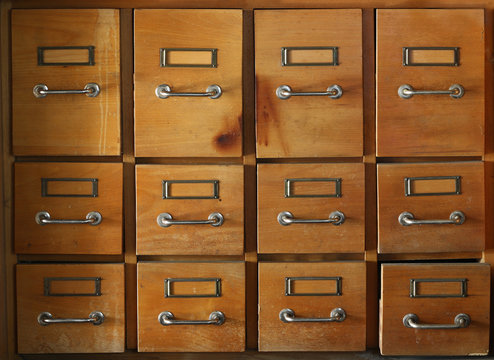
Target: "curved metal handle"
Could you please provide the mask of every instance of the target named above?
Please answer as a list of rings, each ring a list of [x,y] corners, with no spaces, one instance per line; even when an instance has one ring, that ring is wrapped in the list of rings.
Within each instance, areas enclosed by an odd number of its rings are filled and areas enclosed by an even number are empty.
[[[207,87],[206,92],[172,92],[171,88],[172,87],[166,84],[161,84],[156,88],[155,93],[157,97],[161,99],[165,99],[169,97],[208,97],[211,99],[215,99],[219,98],[222,94],[222,90],[220,86],[214,84]]]
[[[222,325],[225,321],[225,315],[220,311],[213,311],[210,315],[208,320],[174,320],[174,315],[168,311],[163,311],[158,316],[158,320],[162,326],[177,325]]]
[[[222,225],[224,222],[224,218],[222,214],[217,212],[213,212],[208,216],[208,220],[173,220],[172,214],[166,213],[162,213],[158,215],[157,220],[158,225],[162,227],[168,227],[174,225],[209,225],[217,227]]]
[[[90,313],[88,318],[66,318],[54,319],[52,314],[48,312],[43,312],[38,315],[37,320],[40,325],[45,326],[52,324],[67,323],[91,323],[94,325],[100,325],[104,322],[105,317],[103,313],[99,311],[94,311]]]
[[[58,219],[51,219],[51,215],[46,211],[40,211],[35,215],[35,219],[36,223],[40,225],[53,224],[88,224],[94,226],[99,225],[102,221],[102,215],[96,211],[92,211],[87,214],[85,220]]]
[[[346,312],[341,308],[336,308],[331,311],[329,318],[296,318],[295,313],[292,309],[284,309],[280,311],[279,316],[280,320],[285,323],[302,322],[343,322],[346,318]]]
[[[334,211],[330,213],[328,219],[295,219],[292,213],[287,211],[282,211],[284,212],[279,213],[277,219],[280,225],[287,226],[293,224],[321,223],[330,223],[337,226],[342,224],[345,220],[345,216],[342,212],[338,211]]]
[[[458,314],[454,319],[454,324],[448,325],[450,324],[419,324],[419,317],[415,314],[411,313],[407,314],[403,317],[403,322],[404,326],[408,328],[421,329],[456,329],[465,328],[469,326],[471,322],[470,316],[466,314],[462,313]]]
[[[403,226],[420,225],[427,225],[446,224],[461,225],[465,222],[466,218],[463,212],[459,211],[453,211],[450,215],[449,220],[415,220],[413,214],[409,212],[404,212],[399,215],[398,219],[399,223]]]
[[[284,100],[288,99],[292,96],[327,96],[333,99],[337,99],[341,97],[343,93],[342,88],[338,85],[335,84],[328,87],[326,91],[322,92],[293,92],[289,85],[283,85],[279,86],[276,90],[276,94],[278,98]]]
[[[96,83],[87,83],[83,90],[49,90],[47,85],[43,84],[39,84],[35,85],[33,89],[33,93],[36,98],[43,98],[48,95],[65,94],[84,94],[89,97],[94,97],[98,96],[100,92],[100,86]]]
[[[457,99],[461,98],[464,94],[465,90],[462,86],[458,84],[454,84],[450,86],[448,90],[415,90],[411,85],[405,84],[400,86],[398,90],[398,94],[401,98],[405,99],[409,99],[414,95],[440,95],[442,94],[449,95],[453,98]]]

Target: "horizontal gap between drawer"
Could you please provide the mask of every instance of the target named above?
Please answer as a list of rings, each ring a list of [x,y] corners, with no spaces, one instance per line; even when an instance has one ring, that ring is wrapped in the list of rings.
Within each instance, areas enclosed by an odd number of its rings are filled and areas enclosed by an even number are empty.
[[[318,157],[316,158],[258,158],[257,161],[259,163],[359,163],[363,162],[363,157]]]
[[[364,253],[355,253],[353,254],[258,254],[258,261],[271,262],[275,262],[279,261],[284,262],[294,262],[292,261],[301,262],[314,262],[337,261],[364,261]]]
[[[41,255],[21,254],[17,255],[18,263],[37,263],[41,262],[46,263],[46,262],[67,263],[108,263],[106,262],[120,263],[124,262],[125,258],[123,254],[121,255]]]
[[[243,164],[243,157],[211,158],[207,157],[203,158],[171,158],[143,157],[136,157],[135,160],[136,164],[198,164],[196,165],[205,164]]]
[[[377,163],[417,163],[440,162],[455,162],[476,161],[481,161],[483,160],[482,156],[462,156],[464,157],[456,156],[450,157],[377,157],[376,160]]]
[[[138,261],[177,262],[217,262],[244,261],[245,259],[244,255],[226,255],[222,256],[214,255],[138,255],[137,258]]]
[[[443,261],[468,262],[475,262],[479,261],[482,257],[482,252],[468,252],[466,253],[435,253],[425,254],[421,253],[415,254],[378,254],[378,261],[393,262],[405,262],[422,261],[439,262]]]
[[[123,156],[16,156],[15,159],[16,162],[114,162],[123,162]]]

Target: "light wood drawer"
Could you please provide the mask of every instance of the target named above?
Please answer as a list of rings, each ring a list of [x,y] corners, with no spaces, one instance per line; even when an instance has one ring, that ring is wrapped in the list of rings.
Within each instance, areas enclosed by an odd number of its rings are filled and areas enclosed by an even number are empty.
[[[455,163],[395,164],[381,164],[377,165],[378,181],[378,252],[383,253],[413,253],[468,252],[483,251],[485,244],[484,172],[484,164],[480,162],[459,162]]]
[[[116,163],[15,163],[15,252],[23,254],[121,254],[122,248],[122,164]],[[79,224],[70,223],[70,220],[78,220]],[[55,223],[60,219],[64,223]]]
[[[344,351],[351,350],[356,351],[365,350],[366,340],[366,268],[364,262],[304,263],[276,263],[260,262],[259,267],[259,351]]]
[[[484,31],[484,9],[378,9],[377,15],[377,156],[453,156],[482,155],[484,151],[484,90],[484,50],[485,46]],[[448,94],[416,94],[406,99],[398,94],[403,84],[416,91],[449,91],[455,85],[461,85],[465,93],[459,98],[454,98]],[[450,30],[458,26],[462,27],[460,32]],[[410,92],[405,91],[404,96],[409,96]]]
[[[365,177],[363,164],[262,164],[258,165],[258,253],[358,253],[364,251],[365,243],[364,237],[365,215]],[[305,220],[323,220],[327,223],[304,223]]]
[[[341,10],[316,9],[318,10],[255,10],[255,56],[257,115],[257,156],[261,158],[354,156],[362,156],[363,149],[362,50],[362,13],[361,9]],[[321,96],[289,96],[282,85],[290,87],[289,92],[320,92],[328,94]],[[333,85],[338,85],[341,91],[337,90]]]
[[[112,9],[99,10],[89,9],[67,10],[12,10],[12,103],[13,151],[15,155],[120,155],[120,47],[119,11]],[[94,92],[87,94],[43,94],[36,90],[83,90],[87,88]],[[95,89],[94,84],[99,87],[99,94]]]
[[[422,356],[445,355],[487,355],[489,348],[490,298],[490,266],[486,264],[446,264],[383,264],[381,268],[380,339],[380,347],[382,355],[418,355]],[[438,324],[447,328],[437,328]]]
[[[135,49],[135,156],[194,157],[237,157],[242,156],[242,10],[181,10],[177,9],[157,10],[144,10],[136,9],[134,19]],[[166,91],[174,93],[211,93],[212,96],[189,96],[185,97],[173,96],[166,97]],[[210,89],[210,85],[218,85],[222,91],[220,97],[215,89]],[[159,85],[169,85],[169,90],[157,91]],[[162,94],[159,98],[156,91]]]
[[[48,265],[17,265],[17,315],[18,353],[82,353],[123,352],[125,348],[125,305],[124,268],[123,264],[52,264]],[[52,323],[64,319],[80,320],[85,319],[91,322],[79,323]]]
[[[244,262],[174,263],[163,263],[139,262],[138,267],[138,351],[145,352],[239,352],[245,350],[245,266]]]

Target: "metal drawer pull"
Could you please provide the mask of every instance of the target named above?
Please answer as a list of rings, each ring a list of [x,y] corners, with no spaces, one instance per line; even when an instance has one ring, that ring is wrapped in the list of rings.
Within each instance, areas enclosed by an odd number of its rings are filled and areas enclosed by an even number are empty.
[[[95,211],[90,212],[86,215],[86,219],[84,220],[57,219],[51,219],[51,215],[45,211],[40,211],[35,215],[35,219],[36,223],[40,225],[53,224],[88,224],[94,226],[99,225],[102,221],[102,216],[99,212]]]
[[[168,227],[174,225],[209,225],[217,227],[222,225],[224,221],[223,214],[216,212],[209,214],[208,220],[173,220],[172,214],[166,213],[162,213],[158,215],[157,220],[158,225],[162,227]]]
[[[465,328],[469,326],[471,322],[470,316],[466,314],[462,313],[455,316],[454,323],[450,325],[446,324],[419,324],[419,317],[415,314],[411,313],[405,315],[403,319],[403,323],[405,327],[409,328],[420,329],[454,329]]]
[[[291,309],[284,309],[280,311],[279,316],[280,320],[285,323],[302,322],[343,322],[346,318],[346,312],[341,308],[336,308],[331,311],[329,318],[296,318],[295,312]]]
[[[94,325],[100,325],[104,322],[105,317],[103,313],[99,311],[94,311],[90,313],[88,318],[68,318],[54,319],[52,314],[48,312],[43,312],[39,314],[37,320],[40,325],[45,326],[52,324],[67,323],[91,323]]]
[[[222,94],[222,90],[220,86],[214,84],[207,87],[206,92],[172,92],[171,86],[165,84],[161,84],[156,88],[155,93],[158,98],[163,99],[174,96],[175,97],[208,97],[211,99],[215,99],[219,98]]]
[[[48,95],[67,94],[84,94],[89,97],[94,97],[98,96],[100,92],[100,88],[98,84],[94,83],[87,83],[83,90],[49,90],[46,84],[39,84],[35,85],[33,89],[33,93],[36,98],[43,98]]]
[[[458,84],[454,84],[450,86],[448,90],[414,90],[412,86],[407,84],[405,84],[400,86],[398,90],[398,94],[401,98],[405,99],[409,99],[414,95],[439,95],[443,94],[445,95],[449,95],[453,98],[457,99],[461,98],[464,94],[465,90],[462,86]]]
[[[398,219],[399,223],[403,226],[420,225],[427,225],[446,224],[461,225],[465,222],[466,218],[463,212],[459,211],[453,211],[450,215],[449,220],[415,220],[413,214],[408,212],[404,212],[399,215]]]
[[[225,315],[220,311],[213,311],[209,316],[209,320],[174,320],[174,315],[168,311],[163,311],[158,316],[158,320],[162,326],[175,325],[222,325],[225,321]]]
[[[295,219],[292,213],[287,211],[279,213],[277,218],[280,225],[287,226],[293,224],[321,223],[330,223],[336,226],[342,224],[345,220],[345,216],[342,212],[338,211],[334,211],[330,213],[328,219]]]
[[[276,90],[276,94],[278,98],[284,100],[288,99],[292,96],[328,96],[332,99],[337,99],[341,97],[343,93],[342,88],[338,85],[332,85],[328,87],[326,91],[322,92],[293,92],[289,85],[280,85]]]

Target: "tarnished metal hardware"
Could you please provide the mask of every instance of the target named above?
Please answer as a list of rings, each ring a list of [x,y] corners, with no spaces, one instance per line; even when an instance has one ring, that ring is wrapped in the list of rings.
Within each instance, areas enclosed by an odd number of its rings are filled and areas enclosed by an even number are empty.
[[[454,320],[454,324],[420,324],[418,316],[415,314],[411,313],[407,314],[403,317],[403,322],[404,326],[408,328],[421,329],[456,329],[465,328],[469,326],[471,322],[470,316],[466,314],[462,313],[455,316]]]
[[[410,298],[446,298],[467,297],[467,279],[465,278],[456,279],[444,278],[430,278],[428,279],[410,279]],[[418,294],[418,284],[423,283],[459,283],[459,293],[455,294],[451,293],[447,293],[425,294]]]
[[[292,88],[288,85],[283,85],[279,86],[276,90],[276,94],[278,98],[284,100],[288,99],[293,96],[327,96],[332,99],[336,99],[340,98],[343,94],[343,90],[340,86],[335,84],[328,87],[326,91],[320,92],[296,92],[292,91]]]
[[[156,88],[155,93],[158,98],[162,99],[166,99],[169,97],[208,97],[211,99],[218,99],[222,94],[222,90],[220,86],[214,84],[207,87],[206,92],[172,92],[171,86],[165,84],[161,84]]]
[[[208,320],[175,320],[173,314],[168,311],[163,311],[158,316],[158,320],[160,324],[164,326],[175,325],[222,325],[225,321],[225,315],[220,311],[213,311],[210,315]]]
[[[403,66],[460,66],[459,59],[459,47],[403,47]],[[417,63],[412,61],[411,53],[418,50],[421,51],[453,51],[454,55],[453,56],[453,62],[431,63]]]
[[[38,47],[38,65],[41,66],[95,66],[95,56],[94,54],[95,46],[52,46],[50,47]],[[88,50],[88,59],[86,63],[86,61],[80,62],[49,62],[45,61],[45,51],[49,51],[64,50]]]
[[[180,199],[184,200],[193,199],[219,199],[219,180],[162,180],[162,199]],[[206,196],[173,196],[170,189],[172,184],[208,184],[208,183],[212,184],[212,195]]]
[[[281,47],[281,65],[284,66],[339,66],[338,59],[338,47],[324,47],[319,46],[315,47]],[[296,51],[298,50],[308,51],[313,50],[317,51],[320,50],[331,50],[332,54],[332,60],[327,62],[300,62],[298,63],[289,61],[289,57],[288,55],[290,51]]]
[[[192,68],[215,68],[218,66],[217,61],[217,49],[213,48],[160,48],[160,67],[176,67],[185,68],[183,67]],[[211,52],[211,60],[210,64],[170,64],[168,60],[168,54],[172,52]]]
[[[409,212],[403,212],[399,215],[398,219],[399,223],[403,226],[420,225],[433,225],[444,224],[461,225],[465,222],[466,218],[463,212],[459,211],[453,211],[450,215],[449,220],[433,219],[435,220],[415,220],[414,215]]]
[[[162,227],[168,227],[174,225],[209,225],[217,227],[222,225],[224,221],[224,218],[222,214],[217,212],[214,212],[209,215],[207,220],[173,220],[172,214],[166,213],[162,213],[158,215],[157,220],[158,225]]]
[[[297,224],[320,223],[330,223],[337,226],[342,224],[345,220],[345,216],[342,212],[338,211],[334,211],[330,213],[328,219],[296,219],[291,212],[285,211],[279,213],[277,218],[280,225],[287,226],[293,224]]]
[[[319,198],[334,197],[339,198],[342,196],[341,189],[341,184],[342,178],[296,178],[294,179],[284,179],[285,185],[285,195],[284,193],[285,198]],[[292,188],[292,184],[297,183],[301,183],[303,182],[327,182],[329,183],[334,182],[335,188],[335,192],[331,194],[294,194]]]
[[[297,318],[294,311],[291,309],[284,309],[280,311],[279,316],[280,320],[285,323],[306,322],[343,322],[346,318],[346,312],[341,308],[336,308],[331,311],[329,318]]]
[[[101,277],[44,277],[44,296],[68,297],[85,296],[101,296]],[[52,291],[52,282],[60,282],[62,281],[77,282],[83,282],[94,281],[94,292],[84,293],[78,292],[79,293],[73,292],[56,292]]]
[[[33,93],[36,98],[43,98],[48,95],[79,94],[84,94],[89,97],[94,97],[98,96],[100,92],[100,88],[98,84],[94,83],[89,83],[85,85],[84,90],[49,90],[47,85],[43,84],[38,84],[33,87]]]
[[[342,277],[285,277],[285,296],[342,296]],[[294,293],[292,283],[294,281],[336,281],[335,292],[315,293],[314,292],[308,293]]]
[[[65,318],[55,319],[51,313],[47,312],[43,312],[38,315],[37,320],[40,325],[45,326],[52,324],[71,323],[91,323],[94,325],[100,325],[104,322],[105,318],[104,314],[99,311],[94,311],[90,313],[88,318]]]
[[[196,298],[217,297],[221,296],[221,278],[169,278],[164,280],[164,298],[170,297],[181,298]],[[173,294],[172,289],[172,284],[177,282],[214,282],[215,290],[214,294],[184,294],[176,295],[178,294]]]
[[[98,197],[98,178],[41,178],[41,196],[44,197]],[[49,182],[89,182],[91,185],[91,193],[83,194],[66,194],[54,193],[56,194],[49,193]]]
[[[430,177],[405,177],[404,180],[405,192],[405,196],[432,196],[455,195],[461,195],[461,176],[432,176]],[[429,180],[453,180],[455,183],[455,189],[454,191],[427,193],[421,193],[413,192],[412,185],[414,181],[426,181]]]
[[[50,214],[46,211],[40,211],[35,215],[35,219],[36,223],[40,225],[53,224],[88,224],[94,226],[99,225],[102,221],[102,216],[99,212],[95,211],[90,212],[86,215],[86,219],[82,220],[62,219],[52,219]]]
[[[465,91],[463,87],[458,84],[454,84],[450,86],[448,90],[415,90],[411,85],[405,84],[398,87],[398,94],[401,98],[405,99],[409,99],[415,95],[449,95],[453,98],[458,99],[464,95]]]

